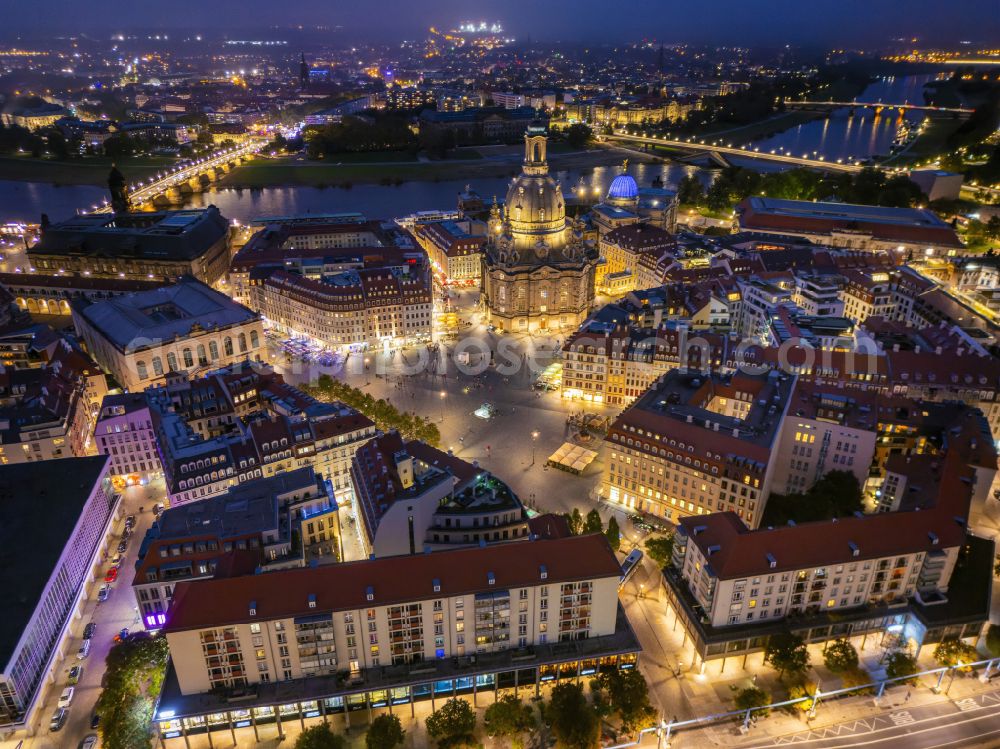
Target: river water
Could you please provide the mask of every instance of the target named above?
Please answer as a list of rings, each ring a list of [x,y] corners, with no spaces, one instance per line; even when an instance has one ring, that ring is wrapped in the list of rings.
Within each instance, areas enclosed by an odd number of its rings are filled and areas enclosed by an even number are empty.
[[[505,196],[508,178],[485,178],[468,181],[406,182],[398,186],[362,184],[350,188],[276,187],[253,189],[214,188],[191,198],[190,206],[216,205],[225,216],[244,222],[258,217],[313,213],[360,212],[372,218],[391,218],[422,210],[447,209],[455,207],[458,193],[468,184],[486,199]],[[828,160],[865,158],[887,153],[898,128],[897,114],[878,116],[869,111],[843,109],[832,112],[830,117],[813,121],[754,143],[763,150],[782,148],[794,155],[821,154]],[[54,221],[65,219],[102,201],[107,196],[104,188],[93,186],[61,186],[45,183],[0,181],[0,221],[37,221],[43,211]],[[922,86],[937,76],[921,75],[882,79],[869,86],[857,100],[870,102],[923,103]],[[591,169],[553,172],[568,194],[572,188],[583,187],[591,196],[604,194],[613,177],[621,171],[619,167],[595,167]],[[674,187],[685,174],[700,173],[696,167],[680,164],[630,165],[629,170],[641,186],[649,186],[657,176],[669,187]],[[746,161],[746,165],[756,169],[776,168],[761,162]],[[906,115],[917,123],[923,116],[917,113]]]
[[[753,145],[761,150],[784,152],[794,156],[814,157],[821,155],[828,161],[841,159],[847,161],[863,160],[876,155],[887,156],[903,117],[895,111],[876,114],[874,110],[841,108],[832,111],[828,117],[811,121],[769,137],[754,141]],[[924,104],[923,85],[940,76],[934,75],[915,75],[911,76],[881,78],[873,83],[856,99],[860,102]],[[907,112],[904,118],[913,126],[919,125],[925,116],[924,112]]]
[[[360,184],[348,189],[336,187],[321,188],[297,186],[256,189],[215,188],[191,197],[189,206],[216,205],[224,216],[244,222],[264,216],[294,215],[311,213],[360,212],[372,218],[392,218],[423,210],[451,209],[456,207],[458,194],[469,185],[487,200],[504,198],[510,180],[504,177],[468,180],[404,182],[398,186]],[[90,186],[59,186],[43,183],[0,181],[0,221],[23,220],[36,222],[43,211],[54,221],[70,217],[78,210],[85,210],[103,200],[107,194],[102,188]],[[579,189],[587,190],[590,197],[605,194],[612,179],[622,171],[619,166],[599,166],[590,169],[552,172],[567,194]],[[697,167],[670,163],[666,164],[633,164],[627,168],[641,186],[650,186],[658,176],[666,186],[674,186],[687,174],[700,172]]]

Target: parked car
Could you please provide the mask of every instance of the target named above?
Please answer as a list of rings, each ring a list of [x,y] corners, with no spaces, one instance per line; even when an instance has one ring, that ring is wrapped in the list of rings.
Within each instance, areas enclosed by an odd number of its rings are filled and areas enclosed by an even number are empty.
[[[96,730],[100,723],[100,715],[95,712],[92,716],[90,724],[90,728]]]
[[[126,519],[125,523],[126,527],[131,527],[135,525],[136,519],[136,515],[129,515]]]
[[[81,660],[86,658],[89,654],[91,646],[91,640],[84,640],[81,646],[78,651],[77,658]]]
[[[97,734],[88,734],[80,743],[78,749],[96,749],[98,742],[98,738]]]
[[[123,558],[121,553],[116,553],[114,557],[112,558],[111,563],[113,566],[117,567],[122,563]]]
[[[117,579],[118,571],[118,567],[110,567],[105,576],[105,583],[113,583]]]
[[[86,625],[83,634],[83,639],[91,639],[96,631],[96,623],[92,621]]]
[[[70,668],[68,678],[68,684],[72,685],[76,685],[79,681],[82,676],[83,671],[83,667],[79,665],[75,665]]]
[[[57,708],[50,719],[49,729],[54,732],[62,729],[65,724],[68,714],[68,710],[64,708]]]
[[[127,548],[127,539],[123,539],[119,544],[116,551],[120,554],[124,554]]]
[[[62,692],[58,700],[57,706],[60,708],[67,708],[71,706],[75,692],[75,688],[72,686],[67,686]]]
[[[98,595],[98,601],[102,602],[107,600],[111,592],[111,587],[105,583],[100,589]]]

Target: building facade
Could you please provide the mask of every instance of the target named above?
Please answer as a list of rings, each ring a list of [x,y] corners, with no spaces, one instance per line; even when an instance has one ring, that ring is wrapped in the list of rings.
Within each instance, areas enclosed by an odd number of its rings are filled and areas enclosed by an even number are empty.
[[[209,713],[237,709],[250,724],[297,715],[318,717],[328,713],[362,710],[390,704],[400,711],[417,702],[504,688],[536,691],[541,684],[593,674],[603,669],[635,668],[638,645],[617,603],[619,562],[601,534],[382,559],[178,585],[165,629],[173,660],[159,705],[158,727],[165,739],[204,729],[214,730]],[[225,702],[225,694],[246,692],[249,686],[256,696],[235,708]],[[280,706],[291,701],[297,704],[291,714]]]
[[[4,605],[5,627],[0,649],[0,730],[30,733],[50,686],[58,677],[70,637],[70,626],[82,613],[89,585],[94,579],[120,498],[113,492],[104,455],[66,460],[60,472],[43,463],[0,467],[0,483],[5,498],[0,506],[0,542],[11,560],[0,574],[9,599]],[[38,534],[44,534],[45,544],[37,544]]]
[[[169,286],[121,296],[95,304],[82,299],[75,302],[73,316],[76,330],[97,362],[125,388],[135,392],[165,382],[166,374],[183,372],[192,375],[250,359],[259,360],[265,357],[263,331],[260,316],[225,295],[190,277],[186,277]]]
[[[352,461],[351,472],[358,507],[357,517],[362,523],[361,539],[366,553],[378,557],[421,553],[428,550],[506,541],[527,540],[529,536],[528,515],[520,501],[507,485],[483,469],[418,441],[404,442],[396,431],[376,438],[359,448]]]
[[[487,322],[505,331],[518,332],[573,329],[581,323],[589,313],[594,301],[597,251],[582,240],[582,227],[567,218],[561,188],[549,174],[546,153],[547,136],[544,127],[532,125],[525,134],[525,159],[522,174],[512,182],[507,194],[502,215],[495,206],[489,222],[491,240],[484,250],[481,287],[482,300]]]
[[[81,215],[43,228],[39,242],[28,250],[28,258],[34,271],[44,275],[65,274],[92,277],[171,281],[189,275],[209,285],[215,285],[225,278],[230,262],[230,225],[214,205],[207,208],[121,214],[95,213]]]

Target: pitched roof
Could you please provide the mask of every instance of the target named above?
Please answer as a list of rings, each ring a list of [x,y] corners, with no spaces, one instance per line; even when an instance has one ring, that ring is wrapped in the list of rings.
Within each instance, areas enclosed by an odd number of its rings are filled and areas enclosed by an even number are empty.
[[[243,577],[178,584],[164,630],[172,632],[259,620],[286,618],[461,595],[539,585],[543,566],[549,584],[620,576],[620,564],[602,533],[558,539],[495,545],[343,563],[312,568],[299,568]],[[255,603],[256,617],[249,614],[251,601]],[[315,596],[315,607],[309,607],[310,596]],[[435,580],[440,586],[440,592],[434,592]],[[366,599],[370,588],[374,599]],[[488,581],[492,572],[494,585]]]

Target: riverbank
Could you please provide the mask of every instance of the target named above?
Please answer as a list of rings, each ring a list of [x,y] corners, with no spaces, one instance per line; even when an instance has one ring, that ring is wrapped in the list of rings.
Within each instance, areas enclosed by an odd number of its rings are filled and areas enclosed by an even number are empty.
[[[488,158],[434,161],[379,163],[339,163],[296,161],[256,158],[235,169],[218,182],[219,187],[251,189],[279,186],[292,187],[344,187],[357,184],[397,184],[402,182],[423,181],[469,180],[516,176],[521,170],[521,156],[500,159]],[[549,162],[552,171],[583,169],[616,164],[622,161],[624,155],[618,149],[603,147],[584,151],[550,155]]]
[[[112,162],[109,158],[101,157],[83,158],[74,160],[60,161],[26,156],[22,157],[0,157],[0,180],[48,183],[56,185],[90,185],[101,186],[106,185]],[[130,181],[150,178],[166,168],[175,164],[177,160],[171,157],[144,157],[140,159],[132,159],[122,162],[119,167]]]
[[[798,110],[793,110],[774,115],[758,122],[739,127],[713,131],[708,131],[695,137],[701,140],[716,139],[721,138],[727,143],[731,143],[735,146],[742,145],[761,139],[770,137],[811,121],[824,117],[823,113],[814,111]]]

